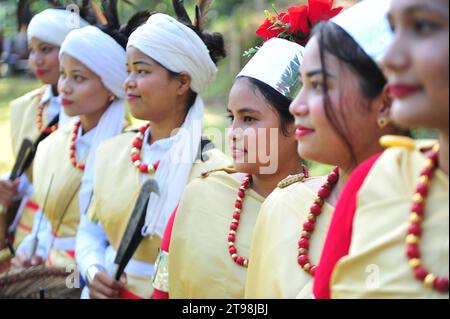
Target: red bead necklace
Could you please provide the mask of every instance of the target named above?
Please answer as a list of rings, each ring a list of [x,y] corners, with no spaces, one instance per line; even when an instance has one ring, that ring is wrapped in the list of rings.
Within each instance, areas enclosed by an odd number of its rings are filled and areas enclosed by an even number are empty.
[[[73,133],[72,134],[70,148],[70,157],[72,165],[77,169],[79,169],[83,172],[85,168],[85,164],[77,162],[76,157],[76,141],[78,136],[78,132],[81,125],[81,120],[78,120],[75,124]]]
[[[321,214],[323,206],[331,194],[339,179],[339,168],[337,167],[328,175],[326,184],[322,186],[318,193],[317,198],[312,206],[311,206],[309,215],[308,216],[308,221],[303,224],[302,233],[301,237],[298,243],[298,254],[297,261],[301,268],[309,274],[314,277],[316,272],[317,266],[311,264],[308,251],[309,250],[311,237],[316,225],[317,219]]]
[[[238,195],[237,199],[235,203],[235,209],[232,222],[230,226],[230,231],[228,237],[229,248],[229,252],[234,262],[240,266],[247,268],[250,261],[246,257],[239,256],[235,245],[236,235],[243,206],[243,201],[245,197],[247,189],[251,186],[252,182],[252,174],[247,174],[238,191]]]
[[[41,133],[50,134],[57,130],[58,128],[58,124],[53,125],[50,127],[44,127],[43,123],[43,119],[44,105],[41,104],[43,103],[39,103],[37,111],[37,121],[36,119],[38,129]],[[39,100],[43,99],[42,98],[42,94],[39,95]]]
[[[160,164],[160,160],[150,166],[146,164],[142,163],[141,151],[144,144],[145,143],[144,138],[146,131],[150,128],[150,124],[146,124],[146,125],[140,128],[134,141],[133,142],[133,147],[131,153],[131,160],[133,164],[140,172],[144,174],[148,174],[152,175],[156,172]]]
[[[426,287],[434,289],[442,293],[449,293],[449,278],[437,276],[432,273],[422,264],[420,247],[419,246],[423,230],[422,226],[425,213],[426,198],[429,192],[430,186],[430,181],[434,176],[438,163],[439,146],[435,146],[428,156],[419,178],[419,183],[413,198],[413,203],[410,215],[410,226],[405,240],[407,245],[406,254],[409,261],[409,265],[413,271],[416,279],[423,282]]]

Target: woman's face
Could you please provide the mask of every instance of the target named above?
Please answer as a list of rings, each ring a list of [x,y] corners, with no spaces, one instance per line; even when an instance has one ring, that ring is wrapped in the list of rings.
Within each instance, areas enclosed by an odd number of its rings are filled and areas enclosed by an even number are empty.
[[[131,113],[136,118],[155,122],[162,121],[175,111],[171,106],[176,104],[180,84],[177,78],[170,76],[169,72],[158,63],[134,47],[127,48],[127,67],[129,75],[124,84]]]
[[[259,90],[246,78],[241,78],[236,80],[231,90],[229,97],[228,110],[231,123],[229,129],[229,137],[231,149],[235,167],[238,171],[253,174],[274,174],[279,170],[279,166],[288,161],[292,160],[292,155],[297,158],[293,123],[287,127],[291,137],[285,136],[281,127],[280,116],[274,107],[269,105]]]
[[[108,106],[113,95],[103,84],[99,76],[94,73],[78,60],[64,53],[61,58],[61,73],[58,85],[58,89],[62,99],[62,103],[65,113],[70,116],[94,116],[100,118]]]
[[[58,83],[59,73],[59,47],[42,41],[35,37],[33,37],[29,44],[31,52],[29,58],[31,65],[35,71],[35,75],[39,78],[39,80],[45,84],[55,85]]]
[[[383,64],[389,83],[389,91],[394,99],[392,111],[392,117],[399,125],[407,127],[420,127],[444,129],[448,131],[449,121],[449,0],[393,0],[389,14],[389,20],[395,35],[394,39],[383,60]]]
[[[367,101],[362,97],[357,76],[330,54],[325,52],[326,71],[322,65],[317,37],[313,37],[306,47],[301,70],[301,74],[303,85],[301,91],[291,105],[290,112],[295,116],[296,131],[295,135],[298,141],[298,153],[303,158],[326,164],[349,168],[353,166],[351,154],[345,140],[334,127],[332,123],[340,123],[344,130],[343,134],[352,147],[357,158],[366,156],[366,149],[377,142],[376,134],[379,130],[377,123],[377,113],[371,111]],[[327,111],[324,100],[325,95],[324,90],[325,82],[328,87],[328,93],[331,110]],[[329,112],[333,122],[330,122],[327,112]]]

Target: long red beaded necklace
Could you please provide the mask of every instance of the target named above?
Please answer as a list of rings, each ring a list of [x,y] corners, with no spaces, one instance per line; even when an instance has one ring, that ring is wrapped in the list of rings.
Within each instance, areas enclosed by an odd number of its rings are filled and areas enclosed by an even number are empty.
[[[339,179],[339,168],[337,167],[328,175],[326,184],[322,186],[318,193],[317,198],[312,206],[311,206],[309,215],[308,216],[308,221],[303,224],[302,233],[301,237],[298,243],[298,254],[297,261],[301,268],[307,272],[310,275],[314,277],[316,272],[317,266],[311,264],[308,251],[309,250],[311,237],[316,225],[317,219],[321,214],[323,206],[331,194]]]
[[[235,203],[235,210],[233,215],[233,219],[230,228],[230,232],[228,236],[229,248],[229,252],[234,262],[240,266],[247,268],[250,261],[246,257],[239,256],[235,244],[236,234],[239,224],[241,213],[243,206],[243,201],[245,197],[246,191],[251,185],[253,180],[251,174],[247,174],[238,191],[238,195],[237,199]]]
[[[41,103],[39,103],[37,111],[37,117],[36,121],[38,130],[42,133],[49,134],[50,134],[57,130],[58,128],[58,124],[53,125],[50,127],[44,127],[43,123],[43,119],[44,105]],[[39,99],[40,101],[42,98],[42,94],[40,94]]]
[[[243,207],[243,202],[247,191],[250,187],[253,181],[252,175],[248,174],[244,179],[238,191],[238,195],[237,199],[235,203],[235,210],[233,214],[232,222],[230,226],[230,231],[228,237],[229,253],[232,258],[234,262],[240,266],[247,268],[249,263],[249,259],[238,255],[237,249],[235,245],[236,235]],[[308,168],[302,164],[303,174],[304,178],[308,178],[309,176]]]
[[[75,124],[71,139],[70,150],[70,157],[72,165],[77,169],[79,169],[83,172],[85,168],[85,164],[77,162],[76,157],[76,141],[78,136],[78,132],[81,125],[81,120],[78,120]]]
[[[425,213],[426,198],[429,192],[430,186],[430,181],[433,177],[436,169],[438,165],[439,145],[436,145],[427,157],[424,167],[420,174],[419,181],[416,191],[413,197],[413,203],[410,215],[410,226],[405,240],[407,245],[406,254],[409,261],[409,265],[413,271],[416,279],[423,282],[426,287],[434,289],[442,293],[449,293],[449,279],[444,277],[437,276],[432,273],[422,264],[420,247],[419,246],[423,230],[422,225]]]
[[[146,131],[150,128],[150,124],[146,124],[146,125],[140,128],[134,141],[133,142],[133,147],[131,153],[131,160],[133,164],[140,172],[144,174],[148,174],[152,175],[156,172],[160,164],[160,160],[150,166],[146,164],[142,163],[141,151],[144,144],[144,138]]]

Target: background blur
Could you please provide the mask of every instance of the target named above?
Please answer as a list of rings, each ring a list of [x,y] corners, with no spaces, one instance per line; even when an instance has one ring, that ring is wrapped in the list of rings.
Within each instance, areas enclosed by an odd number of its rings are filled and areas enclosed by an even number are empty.
[[[295,6],[308,2],[304,0],[275,1],[259,0],[248,0],[244,1],[232,0],[217,0],[212,3],[211,9],[207,17],[209,31],[221,32],[224,36],[228,54],[227,58],[221,62],[216,80],[210,87],[205,97],[205,101],[207,108],[206,127],[220,129],[223,133],[228,124],[226,109],[228,93],[232,85],[234,77],[245,64],[248,59],[242,56],[244,51],[262,43],[262,39],[256,36],[255,32],[259,25],[265,21],[264,10],[267,9],[272,12],[271,6],[273,2],[280,12],[290,6]],[[28,52],[25,33],[20,33],[17,21],[17,0],[0,0],[0,175],[6,172],[11,168],[13,161],[11,150],[9,132],[9,102],[27,92],[39,87],[39,83],[34,77],[27,60]],[[164,13],[173,14],[171,0],[158,1],[150,0],[130,0],[131,5],[119,0],[118,6],[122,23],[125,23],[130,16],[139,9],[145,9]],[[31,10],[35,13],[49,7],[49,1],[38,1],[32,1]],[[189,14],[193,19],[196,0],[185,0],[185,4]],[[336,0],[334,5],[349,7],[359,0]],[[313,174],[324,174],[331,168],[320,165],[314,165]],[[227,152],[227,146],[221,141],[217,141],[214,136],[210,136],[217,146]],[[64,6],[78,1],[58,1]]]

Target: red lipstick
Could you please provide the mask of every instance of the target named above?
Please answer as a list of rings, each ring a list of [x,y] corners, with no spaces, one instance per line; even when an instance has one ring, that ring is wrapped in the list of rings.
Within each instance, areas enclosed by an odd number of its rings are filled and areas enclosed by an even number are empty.
[[[402,84],[394,84],[389,86],[389,92],[392,97],[399,99],[403,99],[408,97],[414,94],[420,90],[421,90],[421,86],[417,86]]]

